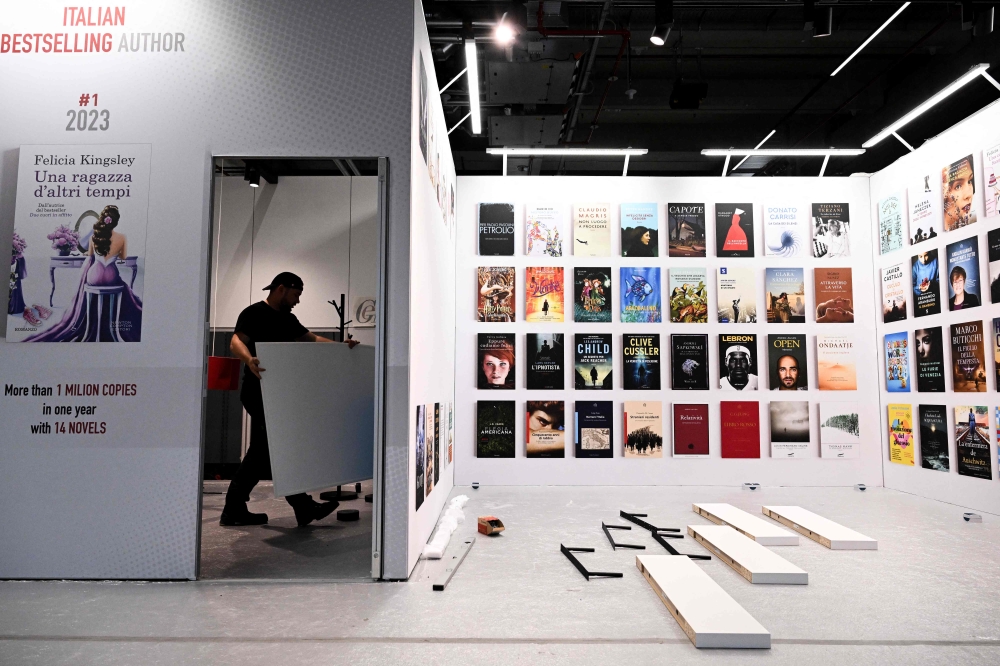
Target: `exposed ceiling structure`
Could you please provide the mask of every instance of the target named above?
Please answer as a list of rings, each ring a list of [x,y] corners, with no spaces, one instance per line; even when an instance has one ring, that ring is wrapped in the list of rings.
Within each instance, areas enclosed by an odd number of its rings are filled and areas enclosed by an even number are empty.
[[[880,0],[801,1],[761,0],[673,0],[673,25],[662,47],[650,43],[656,15],[654,0],[493,2],[474,0],[424,0],[439,85],[444,86],[465,68],[462,36],[474,34],[478,47],[483,133],[473,136],[467,120],[450,135],[458,174],[499,174],[502,158],[486,154],[487,147],[558,146],[649,149],[648,155],[630,160],[630,175],[721,175],[723,159],[699,154],[706,148],[753,148],[774,130],[765,148],[855,148],[979,63],[997,63],[1000,24],[993,28],[993,2],[914,1],[834,77],[830,74],[904,4]],[[913,148],[1000,97],[1000,92],[983,77],[979,77],[898,133]],[[621,174],[621,158],[508,158],[508,174]],[[857,157],[832,157],[826,176],[877,171],[909,151],[900,141],[889,138]],[[750,157],[729,173],[733,176],[818,175],[823,158]],[[469,112],[469,99],[464,76],[441,95],[450,128]],[[493,40],[494,27],[503,16],[518,37],[507,47]],[[830,36],[815,36],[833,17]]]

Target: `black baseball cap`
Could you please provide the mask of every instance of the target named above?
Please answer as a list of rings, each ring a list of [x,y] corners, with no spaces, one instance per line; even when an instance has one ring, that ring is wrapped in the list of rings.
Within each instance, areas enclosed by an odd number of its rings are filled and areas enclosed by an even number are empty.
[[[303,282],[301,278],[293,273],[289,272],[281,272],[273,278],[270,284],[262,289],[268,291],[276,288],[279,286],[284,286],[289,289],[294,289],[303,290]]]

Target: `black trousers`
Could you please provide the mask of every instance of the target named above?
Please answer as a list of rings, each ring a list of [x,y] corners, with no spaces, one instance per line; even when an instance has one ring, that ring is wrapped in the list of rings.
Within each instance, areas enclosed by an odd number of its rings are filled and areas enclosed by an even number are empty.
[[[226,495],[226,507],[244,506],[249,500],[251,491],[262,478],[271,478],[271,470],[266,425],[261,395],[259,386],[254,387],[245,385],[239,397],[251,420],[250,442],[247,452],[231,482]],[[309,503],[311,499],[309,495],[300,492],[300,494],[285,496],[288,503],[294,507]]]

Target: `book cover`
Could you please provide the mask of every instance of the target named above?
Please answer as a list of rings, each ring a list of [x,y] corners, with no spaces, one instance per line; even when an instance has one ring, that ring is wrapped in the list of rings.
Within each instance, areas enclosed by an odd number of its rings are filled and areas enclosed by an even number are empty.
[[[845,336],[820,334],[816,336],[818,385],[819,390],[857,390],[857,375],[854,354],[854,342],[851,337]]]
[[[859,457],[860,448],[860,425],[858,405],[856,402],[823,402],[819,404],[821,458],[846,459]]]
[[[903,239],[907,235],[904,229],[904,209],[902,193],[894,193],[878,202],[878,214],[880,245],[880,255],[899,249],[903,246]]]
[[[425,471],[424,471],[426,455],[425,426],[426,428],[425,405],[417,405],[416,410],[415,441],[414,449],[415,459],[415,487],[416,491],[415,502],[415,508],[419,509],[423,502],[425,497]]]
[[[564,235],[563,212],[562,207],[539,205],[531,205],[526,208],[525,234],[526,256],[538,256],[559,257],[563,256],[562,247],[562,239]]]
[[[743,391],[758,390],[759,381],[758,376],[758,363],[757,338],[756,334],[740,333],[742,334],[719,334],[719,355],[720,371],[719,388],[723,390],[730,390]]]
[[[954,428],[957,447],[957,468],[960,475],[992,480],[990,444],[988,421],[988,408],[984,406],[956,406],[954,410],[955,422]]]
[[[514,322],[516,309],[515,282],[515,269],[511,267],[478,267],[478,292],[477,314],[479,322]]]
[[[991,302],[995,304],[1000,304],[1000,227],[989,231],[987,235],[989,273]]]
[[[911,257],[911,273],[913,297],[914,301],[913,306],[914,317],[919,317],[941,313],[938,249],[930,249]]]
[[[479,333],[477,337],[478,341],[478,370],[477,389],[498,389],[513,390],[515,386],[515,333]]]
[[[984,334],[982,321],[972,321],[963,323],[951,325],[951,349],[953,377],[953,391],[958,392],[987,392],[985,365]]]
[[[910,404],[887,404],[889,429],[890,461],[898,464],[914,466],[914,450],[912,409]]]
[[[684,268],[672,267],[669,272],[670,301],[669,299],[671,323],[707,323],[708,319],[707,280],[707,268]]]
[[[435,485],[439,483],[440,477],[440,471],[443,464],[442,451],[442,438],[443,432],[441,426],[441,410],[440,403],[434,403],[434,458],[435,462],[434,467],[434,481]]]
[[[850,227],[849,204],[845,203],[813,203],[812,208],[813,234],[813,256],[817,258],[836,258],[847,257],[851,256],[850,241]]]
[[[939,182],[935,175],[928,172],[922,174],[911,182],[908,191],[910,243],[915,244],[937,237],[941,231],[941,195]]]
[[[945,392],[945,372],[943,354],[943,339],[941,326],[914,330],[914,336],[916,371],[916,383],[918,392]]]
[[[563,401],[528,401],[526,403],[526,458],[565,458],[565,407]]]
[[[611,267],[590,268],[586,267],[574,267],[574,322],[591,322],[608,323],[612,321],[611,306]]]
[[[805,401],[773,401],[769,403],[771,457],[786,459],[811,457],[809,448],[810,438],[810,424],[809,403]]]
[[[620,267],[621,296],[621,310],[620,319],[622,323],[658,323],[662,322],[661,305],[661,280],[659,267]]]
[[[486,256],[512,256],[514,252],[514,205],[509,203],[480,203],[478,209],[479,255]]]
[[[809,241],[809,221],[808,212],[804,207],[792,204],[778,204],[763,206],[764,240],[766,255],[787,258],[804,256],[808,253]]]
[[[760,458],[760,438],[759,403],[750,401],[720,401],[721,453],[721,458]]]
[[[997,390],[1000,390],[1000,318],[993,318],[993,342],[994,358],[995,380],[995,386]]]
[[[574,235],[574,256],[591,256],[606,257],[611,256],[611,219],[610,204],[604,203],[595,204],[579,204],[574,206],[573,211]]]
[[[564,377],[564,333],[528,333],[526,342],[527,350],[527,371],[526,388],[532,390],[563,390],[565,386]]]
[[[756,286],[754,269],[747,267],[722,266],[717,269],[717,317],[719,323],[757,323],[756,302]]]
[[[533,323],[556,323],[564,321],[564,271],[562,267],[547,266],[543,267],[525,267],[525,321]]]
[[[673,457],[709,457],[709,412],[707,404],[682,404],[674,403],[673,408]]]
[[[754,257],[754,239],[753,204],[748,203],[734,204],[724,204],[715,205],[716,223],[716,241],[718,257]]]
[[[806,300],[804,293],[804,270],[800,268],[775,268],[767,267],[765,271],[765,277],[767,316],[767,323],[805,323]]]
[[[623,339],[623,389],[628,390],[660,390],[661,386],[660,357],[660,334],[624,334]]]
[[[580,458],[613,458],[613,439],[612,434],[613,426],[613,401],[578,401],[575,404],[575,457]]]
[[[425,405],[425,417],[426,421],[425,430],[425,496],[429,496],[435,487],[437,463],[435,454],[436,446],[435,437],[433,405]]]
[[[477,401],[477,441],[476,456],[483,458],[515,458],[515,401],[508,401]]]
[[[671,334],[671,360],[672,390],[708,390],[708,336],[704,334]]]
[[[792,334],[786,335],[768,334],[768,350],[769,386],[771,390],[800,391],[808,390],[808,377],[806,339],[804,334]]]
[[[905,320],[907,316],[906,293],[907,289],[904,283],[905,275],[905,264],[901,263],[883,268],[881,272],[882,282],[882,300],[883,322],[888,323]]]
[[[614,386],[613,381],[612,334],[584,334],[576,333],[575,338],[575,389],[580,390],[613,390]]]
[[[661,401],[624,401],[623,406],[623,439],[624,447],[623,454],[625,458],[662,458],[663,451],[662,406]]]
[[[978,307],[981,303],[978,252],[978,239],[975,235],[970,238],[947,245],[946,252],[948,267],[948,284],[949,310],[954,311]]]
[[[454,408],[454,403],[448,403],[447,411],[448,419],[448,431],[447,460],[448,464],[452,463],[454,459],[454,427],[455,423]]]
[[[852,268],[814,268],[814,285],[816,308],[816,323],[854,323]]]
[[[1000,215],[1000,144],[986,149],[983,152],[984,181],[986,185],[986,190],[984,195],[985,205],[985,214],[987,218]]]
[[[972,155],[968,155],[942,168],[943,210],[943,227],[946,232],[955,230],[972,224],[977,221],[977,213],[975,201],[975,189],[974,160]]]
[[[946,472],[950,470],[948,433],[947,424],[947,407],[943,405],[918,405],[918,411],[920,422],[920,438],[921,460],[923,468]]]
[[[667,204],[669,235],[669,257],[706,257],[706,221],[705,204],[700,203]]]
[[[910,392],[909,354],[908,347],[908,335],[906,331],[884,335],[884,345],[886,376],[886,391],[891,392]]]
[[[624,203],[620,205],[621,253],[622,257],[659,257],[658,224],[658,216],[657,203]]]

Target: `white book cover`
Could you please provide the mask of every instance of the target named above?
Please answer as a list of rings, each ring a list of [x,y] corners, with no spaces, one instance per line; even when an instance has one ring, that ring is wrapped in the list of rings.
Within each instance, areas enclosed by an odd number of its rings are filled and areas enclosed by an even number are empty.
[[[942,215],[941,210],[942,198],[940,189],[941,184],[934,174],[927,172],[914,179],[908,189],[910,244],[914,244],[927,240],[938,237],[941,232],[941,225]]]
[[[984,181],[986,185],[984,197],[985,201],[985,212],[987,218],[1000,214],[1000,178],[1000,144],[983,150]]]
[[[903,192],[896,192],[878,201],[878,214],[880,245],[880,254],[885,254],[903,247],[903,239],[907,237],[905,218],[906,211]]]
[[[574,238],[574,256],[582,256],[606,257],[611,256],[611,208],[609,203],[597,203],[593,204],[575,204],[573,210]]]
[[[717,317],[719,323],[757,323],[756,285],[754,269],[749,267],[722,266],[717,268]]]
[[[525,252],[527,256],[541,256],[560,257],[564,254],[562,248],[564,232],[562,207],[543,205],[529,205],[526,209],[525,236],[526,248]]]
[[[806,206],[789,203],[787,204],[763,205],[763,218],[765,253],[768,255],[789,258],[810,255],[810,243],[809,239],[811,218],[810,211]]]
[[[819,406],[821,453],[821,458],[845,459],[859,457],[860,443],[859,410],[857,402],[821,402]]]

